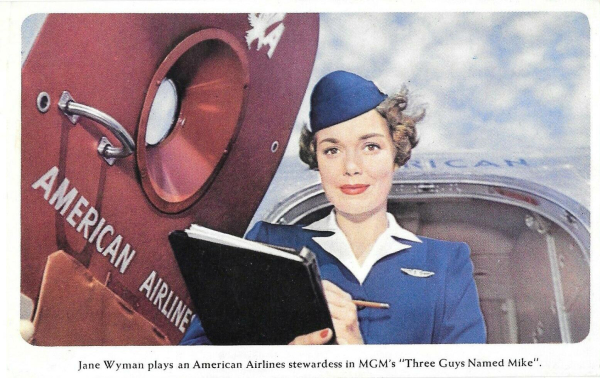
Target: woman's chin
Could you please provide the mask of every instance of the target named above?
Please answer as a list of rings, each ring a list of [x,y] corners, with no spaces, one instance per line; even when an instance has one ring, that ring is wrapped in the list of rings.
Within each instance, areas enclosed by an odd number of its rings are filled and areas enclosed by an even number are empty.
[[[381,212],[385,213],[388,209],[386,207],[376,206],[366,206],[363,204],[356,204],[356,206],[352,206],[352,204],[343,204],[345,206],[335,207],[336,213],[344,217],[349,219],[354,218],[366,218]]]

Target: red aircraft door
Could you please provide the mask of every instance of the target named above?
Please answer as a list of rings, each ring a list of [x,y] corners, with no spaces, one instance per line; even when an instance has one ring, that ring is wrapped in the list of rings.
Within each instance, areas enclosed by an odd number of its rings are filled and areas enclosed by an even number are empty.
[[[171,231],[196,223],[241,236],[266,190],[284,151],[312,70],[318,40],[318,16],[309,14],[246,15],[168,14],[49,14],[22,69],[22,293],[37,301],[47,256],[62,249],[83,264],[92,275],[175,342],[181,338],[194,311],[166,237]],[[163,136],[155,137],[152,124],[160,112],[172,113],[172,122]],[[164,90],[171,93],[172,110],[160,110],[165,101],[154,99]],[[131,141],[131,155],[108,162],[103,155],[114,153],[125,155]]]

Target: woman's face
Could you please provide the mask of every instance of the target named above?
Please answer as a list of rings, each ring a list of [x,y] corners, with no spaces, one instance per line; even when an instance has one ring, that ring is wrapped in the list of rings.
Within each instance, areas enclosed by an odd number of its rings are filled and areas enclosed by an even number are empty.
[[[394,171],[394,158],[396,152],[385,119],[374,109],[355,118],[318,131],[315,136],[318,167],[323,187],[328,200],[333,204],[337,212],[348,217],[367,216],[387,209],[387,198],[391,188]]]

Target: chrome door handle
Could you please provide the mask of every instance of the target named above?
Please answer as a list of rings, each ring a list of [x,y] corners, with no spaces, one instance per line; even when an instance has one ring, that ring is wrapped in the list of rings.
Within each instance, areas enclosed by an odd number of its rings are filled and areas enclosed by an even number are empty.
[[[80,116],[89,118],[101,124],[105,127],[119,140],[121,147],[116,147],[112,145],[106,137],[102,137],[97,149],[98,153],[104,158],[109,165],[113,165],[117,158],[124,158],[132,154],[135,149],[135,142],[124,127],[117,121],[106,113],[87,105],[81,104],[76,102],[68,91],[64,91],[58,103],[60,110],[67,116],[71,123],[76,124]]]

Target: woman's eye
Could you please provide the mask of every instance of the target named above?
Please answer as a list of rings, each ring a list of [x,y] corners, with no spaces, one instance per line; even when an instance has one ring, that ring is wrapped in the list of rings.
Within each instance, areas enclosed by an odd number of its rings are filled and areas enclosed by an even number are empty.
[[[331,147],[333,148],[329,148],[325,149],[323,153],[326,155],[330,155],[337,154],[339,151],[339,149],[335,147]]]
[[[367,151],[375,151],[380,149],[380,146],[378,144],[372,143],[370,143],[366,145],[365,148]]]

